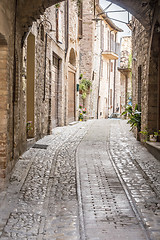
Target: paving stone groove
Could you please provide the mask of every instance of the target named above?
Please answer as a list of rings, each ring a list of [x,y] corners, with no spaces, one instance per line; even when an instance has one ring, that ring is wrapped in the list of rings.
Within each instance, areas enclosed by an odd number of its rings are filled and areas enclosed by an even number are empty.
[[[14,239],[18,240],[25,239],[72,239],[70,236],[65,238],[64,237],[73,231],[76,231],[74,239],[78,239],[78,234],[79,230],[77,228],[78,216],[78,212],[76,208],[78,204],[74,203],[76,206],[71,213],[67,212],[67,208],[74,208],[68,197],[67,205],[64,201],[67,196],[73,195],[75,200],[76,185],[75,182],[75,170],[73,162],[75,158],[75,151],[76,147],[86,133],[89,126],[89,123],[78,123],[80,124],[70,127],[58,128],[54,130],[52,136],[48,136],[37,142],[40,144],[45,144],[49,145],[47,150],[37,149],[33,148],[26,152],[20,159],[11,177],[10,184],[4,199],[1,199],[1,211],[0,218],[1,234],[0,239]],[[75,215],[70,219],[71,214],[76,211]],[[65,217],[69,219],[65,225]],[[50,187],[52,181],[54,185]],[[25,174],[22,172],[26,169]],[[49,228],[49,223],[50,225],[50,231]]]
[[[160,240],[160,162],[153,157],[146,149],[143,145],[136,141],[133,135],[129,130],[129,126],[126,125],[125,121],[112,121],[110,127],[110,149],[112,157],[129,191],[133,201],[144,224],[147,228],[150,234],[150,239],[156,240]]]
[[[110,121],[102,120],[98,120],[94,124],[79,146],[78,151],[80,178],[82,201],[83,215],[84,219],[85,237],[86,240],[128,240],[143,240],[148,239],[145,230],[141,228],[139,221],[135,215],[117,175],[110,160],[109,156],[106,150],[107,142],[109,142],[109,137]]]
[[[48,145],[47,149],[32,148],[23,155],[19,160],[16,165],[12,175],[6,192],[0,193],[0,239],[5,240],[9,239],[18,240],[30,240],[34,239],[41,240],[130,240],[160,240],[160,173],[160,164],[134,137],[125,121],[117,120],[92,120],[71,126],[59,128],[55,128],[52,135],[46,137],[37,142],[37,144],[44,145]],[[142,223],[148,230],[149,234],[149,238],[147,237],[145,229],[141,227]],[[136,209],[137,218],[131,206]],[[127,188],[128,199],[124,189]]]

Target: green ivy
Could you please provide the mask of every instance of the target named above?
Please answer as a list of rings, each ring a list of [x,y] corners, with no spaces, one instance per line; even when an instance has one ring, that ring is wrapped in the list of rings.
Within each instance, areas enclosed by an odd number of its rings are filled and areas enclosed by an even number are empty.
[[[84,78],[83,79],[83,74],[81,74],[80,77],[81,80],[79,85],[79,89],[82,93],[82,99],[85,99],[87,96],[88,90],[89,92],[91,85],[92,87],[92,82],[91,81]]]

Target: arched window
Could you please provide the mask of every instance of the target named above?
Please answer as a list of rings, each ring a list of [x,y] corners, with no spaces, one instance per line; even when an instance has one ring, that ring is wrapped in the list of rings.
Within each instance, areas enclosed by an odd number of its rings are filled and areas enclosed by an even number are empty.
[[[70,52],[70,55],[69,60],[70,64],[73,64],[71,65],[76,66],[76,58],[74,49],[72,48]]]
[[[41,25],[40,36],[42,41],[44,41],[44,28],[43,24]]]
[[[82,0],[79,0],[78,3],[78,35],[79,39],[82,39],[83,33],[83,4]]]

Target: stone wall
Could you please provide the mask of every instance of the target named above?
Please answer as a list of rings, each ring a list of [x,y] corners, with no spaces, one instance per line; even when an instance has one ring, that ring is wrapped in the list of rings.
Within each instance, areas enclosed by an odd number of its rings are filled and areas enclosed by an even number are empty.
[[[121,114],[124,110],[125,112],[126,105],[131,101],[132,93],[132,37],[130,36],[126,36],[121,39],[121,48],[120,65],[118,69],[119,69],[120,73],[120,80],[119,87],[117,84],[116,88],[118,92],[118,87],[120,92],[119,98],[120,96],[119,110]]]
[[[61,60],[61,70],[59,75],[61,88],[59,95],[59,124],[61,127],[64,123],[63,114],[64,109],[62,99],[63,92],[62,88],[65,77],[64,72],[65,50],[65,39],[64,34],[65,30],[64,7],[64,3],[61,4],[63,11],[63,16],[62,20],[63,28],[63,44],[57,44],[55,40],[55,33],[50,33],[49,30],[50,25],[44,23],[45,30],[52,38],[48,37],[46,65],[46,92],[45,101],[43,101],[44,93],[44,57],[45,42],[40,41],[40,35],[38,31],[39,23],[47,16],[43,16],[31,27],[29,32],[25,35],[20,31],[21,27],[13,9],[15,9],[15,1],[1,1],[0,6],[0,18],[1,22],[0,27],[0,66],[1,78],[0,95],[1,101],[0,108],[0,112],[3,116],[0,128],[0,180],[2,177],[0,188],[3,188],[9,177],[9,174],[14,166],[19,156],[27,149],[26,132],[26,106],[27,68],[27,39],[30,32],[35,38],[35,97],[35,118],[34,141],[35,141],[52,131],[49,125],[49,103],[50,85],[51,85],[49,77],[52,60],[52,53],[53,51],[58,55]],[[53,29],[55,29],[56,21],[49,16],[55,15],[55,9],[54,5],[51,9],[47,9],[46,14],[50,19],[53,25]]]
[[[80,60],[79,62],[80,56],[80,44],[82,40],[80,38],[79,40],[78,31],[78,1],[74,1],[70,0],[69,3],[69,27],[68,46],[68,50],[66,55],[65,74],[65,86],[66,90],[65,111],[65,116],[66,114],[65,120],[65,124],[67,124],[69,123],[68,114],[69,109],[68,108],[68,97],[69,91],[68,87],[69,75],[69,71],[73,72],[75,76],[74,96],[75,98],[75,116],[74,120],[78,120],[79,110],[79,94],[77,91],[77,84],[79,84],[79,78],[80,74],[79,69]]]
[[[127,37],[123,37],[121,40],[121,49],[120,64],[120,68],[131,68],[132,61],[130,61],[132,54],[132,37],[130,36],[125,36]]]
[[[151,114],[151,112],[149,113],[148,104],[148,99],[149,101],[148,94],[148,73],[149,68],[148,65],[149,57],[150,39],[150,32],[146,31],[144,27],[135,19],[133,19],[133,28],[132,37],[133,41],[132,42],[133,53],[132,55],[133,59],[132,66],[132,79],[133,93],[132,91],[133,98],[132,96],[133,102],[133,109],[137,103],[138,105],[138,95],[139,93],[141,99],[141,103],[142,129],[149,126],[148,125],[148,114],[150,114]],[[138,84],[138,78],[139,80],[139,87]],[[140,89],[140,84],[141,86],[141,92]]]
[[[83,3],[83,37],[80,42],[80,74],[83,74],[83,78],[87,79],[92,81],[93,75],[93,57],[94,39],[94,33],[95,23],[92,19],[94,18],[93,7],[93,0]],[[87,115],[91,115],[92,117],[92,113],[89,108],[90,102],[90,97],[87,93],[87,98],[84,100],[83,101],[80,95],[80,104],[85,105],[83,106],[87,108]],[[94,81],[92,87],[94,90]]]
[[[7,171],[11,169],[12,163],[14,161],[11,161],[13,157],[12,154],[13,124],[12,117],[13,109],[12,105],[13,73],[14,49],[14,45],[13,45],[15,37],[14,33],[14,29],[15,15],[13,10],[14,8],[14,1],[1,1],[0,4],[0,61],[0,73],[1,77],[0,82],[0,111],[1,115],[0,134],[0,179],[1,177],[0,185],[0,189],[4,187],[5,182],[4,180],[7,175]]]

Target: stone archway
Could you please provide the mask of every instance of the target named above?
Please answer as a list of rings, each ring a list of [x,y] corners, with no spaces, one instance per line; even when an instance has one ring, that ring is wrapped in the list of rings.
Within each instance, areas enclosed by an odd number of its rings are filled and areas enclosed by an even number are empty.
[[[21,19],[20,25],[21,24],[23,30],[21,31],[26,32],[27,32],[29,27],[33,24],[31,23],[36,20],[44,13],[45,9],[57,3],[59,3],[63,1],[64,0],[46,0],[32,1],[28,0],[24,1],[20,0],[18,4],[18,11],[19,19]],[[154,0],[139,1],[139,0],[130,1],[126,0],[109,0],[113,3],[116,4],[130,12],[133,16],[135,16],[146,29],[149,29],[152,21],[153,12],[155,7],[156,1]],[[97,0],[94,2],[99,3],[99,0]]]
[[[7,112],[8,96],[7,77],[7,71],[8,51],[8,47],[7,42],[4,36],[0,32],[0,77],[1,75],[0,82],[0,114],[1,118],[0,131],[0,177],[1,181],[0,188],[2,187],[3,188],[4,181],[5,181],[7,164],[7,133],[8,117]]]
[[[75,92],[76,72],[76,57],[75,52],[73,48],[71,48],[69,57],[68,74],[68,122],[72,122],[75,121],[76,113],[75,114],[76,110],[75,108],[76,106]]]
[[[73,48],[70,50],[69,63],[75,67],[76,65],[76,57],[74,49]]]

